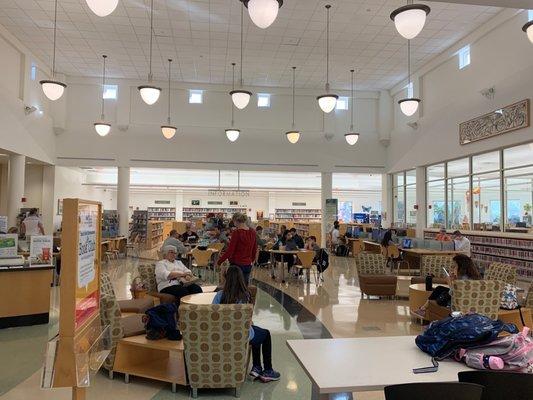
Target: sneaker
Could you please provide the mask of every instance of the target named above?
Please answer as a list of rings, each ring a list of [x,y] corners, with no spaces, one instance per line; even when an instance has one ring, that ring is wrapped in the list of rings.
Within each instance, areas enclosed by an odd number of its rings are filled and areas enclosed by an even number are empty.
[[[249,373],[250,376],[254,378],[259,378],[263,373],[263,371],[261,367],[258,367],[254,366]]]
[[[260,379],[264,382],[278,381],[280,378],[280,373],[272,369],[268,370],[266,370],[261,374]]]

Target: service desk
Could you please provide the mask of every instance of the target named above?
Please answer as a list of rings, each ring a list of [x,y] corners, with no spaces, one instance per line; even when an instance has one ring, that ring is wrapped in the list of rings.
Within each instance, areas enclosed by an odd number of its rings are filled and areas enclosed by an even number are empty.
[[[35,266],[31,267],[0,269],[0,328],[45,324],[49,322],[50,299],[51,284],[53,280],[53,266]]]

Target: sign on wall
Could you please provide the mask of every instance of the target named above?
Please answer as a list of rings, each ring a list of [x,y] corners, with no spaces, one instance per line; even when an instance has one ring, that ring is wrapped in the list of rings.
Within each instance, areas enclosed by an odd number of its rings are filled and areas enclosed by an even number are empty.
[[[191,200],[191,205],[194,206],[200,206],[200,200]]]
[[[338,211],[338,199],[326,199],[325,202],[325,209],[324,222],[326,225],[326,232],[329,233],[333,228],[334,223],[337,219]]]

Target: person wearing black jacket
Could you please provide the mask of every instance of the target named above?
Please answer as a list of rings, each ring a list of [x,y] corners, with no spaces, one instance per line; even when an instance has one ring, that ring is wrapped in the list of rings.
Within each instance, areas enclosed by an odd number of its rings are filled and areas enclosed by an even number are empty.
[[[297,232],[295,228],[291,228],[290,230],[291,236],[292,234],[292,239],[296,244],[299,249],[303,249],[305,246],[305,244],[303,238],[297,234]]]

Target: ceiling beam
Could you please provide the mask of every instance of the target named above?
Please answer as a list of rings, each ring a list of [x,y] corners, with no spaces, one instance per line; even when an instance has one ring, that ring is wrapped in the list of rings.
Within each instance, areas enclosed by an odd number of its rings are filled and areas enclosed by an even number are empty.
[[[449,3],[463,4],[476,5],[491,6],[507,8],[526,9],[533,9],[533,0],[446,0],[443,2]],[[434,2],[438,0],[427,0]],[[440,2],[444,1],[437,1]]]

